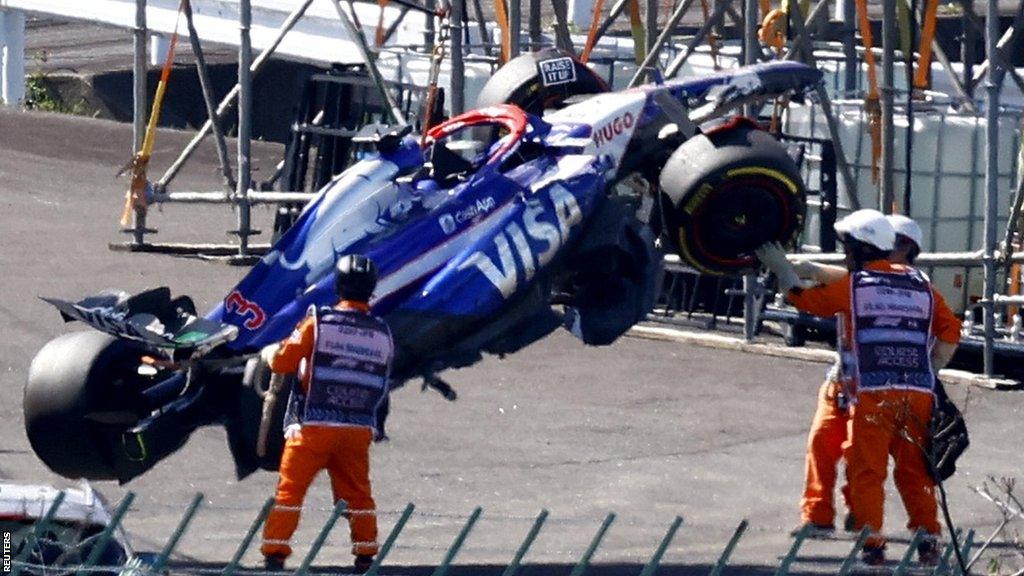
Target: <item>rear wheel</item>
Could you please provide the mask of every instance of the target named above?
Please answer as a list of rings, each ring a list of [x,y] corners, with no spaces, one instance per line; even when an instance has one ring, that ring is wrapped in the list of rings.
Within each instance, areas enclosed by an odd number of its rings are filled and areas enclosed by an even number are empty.
[[[758,265],[752,251],[767,241],[792,242],[802,229],[805,210],[805,190],[796,165],[781,144],[766,132],[742,122],[707,135],[698,135],[681,144],[670,157],[660,175],[661,188],[669,200],[670,209],[666,210],[667,236],[682,258],[704,273],[719,274],[737,274],[752,270]]]
[[[139,354],[124,343],[99,332],[79,332],[63,335],[47,343],[33,359],[24,393],[23,406],[27,436],[35,453],[54,472],[68,478],[86,478],[96,480],[120,480],[118,466],[123,450],[120,444],[121,435],[130,424],[119,420],[129,420],[132,415],[127,384],[137,371]]]

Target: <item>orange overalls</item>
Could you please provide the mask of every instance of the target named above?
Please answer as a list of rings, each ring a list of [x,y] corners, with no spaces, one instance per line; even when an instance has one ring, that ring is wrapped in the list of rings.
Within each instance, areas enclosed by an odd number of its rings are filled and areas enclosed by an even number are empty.
[[[840,406],[838,398],[842,391],[840,383],[830,376],[821,386],[818,393],[818,403],[807,440],[807,452],[805,464],[805,485],[801,505],[801,518],[803,523],[810,523],[821,526],[833,526],[835,514],[834,496],[837,477],[837,466],[843,454],[843,446],[848,436],[848,407]],[[847,483],[842,489],[843,498],[849,508],[849,487]]]
[[[823,524],[832,524],[832,498],[836,477],[835,469],[840,445],[847,460],[848,491],[844,492],[853,515],[856,531],[867,525],[876,533],[868,541],[868,545],[881,545],[885,541],[880,536],[884,511],[884,485],[890,453],[895,461],[894,480],[909,515],[908,528],[913,531],[920,527],[933,534],[940,533],[933,481],[928,472],[922,449],[927,443],[927,429],[934,401],[933,394],[917,390],[887,389],[860,391],[846,421],[846,434],[841,434],[844,417],[834,403],[834,395],[823,388],[809,440],[803,513],[806,521]],[[851,293],[851,276],[847,274],[839,280],[819,287],[791,291],[787,297],[799,309],[823,317],[842,314],[847,332],[843,337],[852,342]],[[930,287],[932,297],[931,336],[953,344],[959,341],[959,323],[938,292]],[[909,267],[881,260],[866,264],[866,269],[882,272],[909,272]]]
[[[275,496],[275,504],[264,525],[262,552],[264,556],[288,557],[292,551],[289,540],[297,527],[304,497],[315,476],[325,468],[329,474],[334,501],[344,500],[347,504],[353,555],[374,555],[378,552],[375,507],[369,475],[369,450],[375,433],[370,426],[323,426],[305,424],[300,433],[286,441],[279,471],[280,477]],[[301,386],[304,392],[309,393],[311,381],[315,334],[315,319],[311,316],[300,323],[290,337],[282,343],[270,366],[274,373],[296,373],[304,359],[307,367],[302,374]],[[337,308],[368,312],[368,306],[360,302],[342,301]]]

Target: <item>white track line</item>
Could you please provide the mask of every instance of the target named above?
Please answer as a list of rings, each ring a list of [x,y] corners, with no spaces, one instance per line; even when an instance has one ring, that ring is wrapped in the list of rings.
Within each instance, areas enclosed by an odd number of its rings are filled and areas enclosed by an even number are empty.
[[[667,341],[710,348],[727,350],[827,364],[835,362],[836,354],[830,350],[787,346],[769,342],[748,342],[743,339],[716,333],[681,329],[647,324],[634,326],[627,334],[633,337],[654,340]],[[1018,381],[993,378],[961,370],[943,369],[940,373],[943,382],[964,385],[970,385],[990,389],[1013,389],[1022,386]]]

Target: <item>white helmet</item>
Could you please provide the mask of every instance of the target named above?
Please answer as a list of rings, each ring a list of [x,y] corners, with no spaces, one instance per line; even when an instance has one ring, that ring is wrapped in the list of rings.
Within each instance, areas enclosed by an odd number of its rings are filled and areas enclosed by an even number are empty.
[[[893,226],[884,214],[874,209],[862,209],[851,213],[836,223],[833,228],[841,237],[848,236],[884,251],[889,251],[894,248],[896,232]]]
[[[905,215],[888,215],[887,218],[894,229],[897,235],[901,235],[907,237],[915,243],[918,250],[922,250],[923,237],[923,233],[921,228],[916,221],[906,216]]]

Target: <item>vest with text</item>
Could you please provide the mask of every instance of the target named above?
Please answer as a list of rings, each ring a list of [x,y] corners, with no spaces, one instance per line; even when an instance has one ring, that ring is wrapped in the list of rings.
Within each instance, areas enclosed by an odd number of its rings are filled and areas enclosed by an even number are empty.
[[[308,425],[376,427],[376,410],[388,392],[389,373],[394,347],[390,331],[386,324],[375,316],[354,311],[323,307],[315,311],[314,350],[310,369],[312,373],[303,411],[302,424]]]
[[[858,271],[851,276],[853,335],[856,377],[859,392],[888,389],[933,390],[935,378],[931,362],[933,298],[929,282],[920,272],[911,269],[905,272]]]

